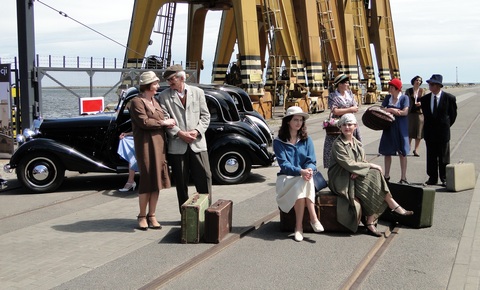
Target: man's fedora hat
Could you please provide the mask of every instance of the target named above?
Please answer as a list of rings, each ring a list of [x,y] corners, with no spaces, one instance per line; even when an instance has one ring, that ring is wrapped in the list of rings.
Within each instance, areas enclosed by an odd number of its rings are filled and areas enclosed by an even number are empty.
[[[430,79],[426,81],[427,83],[432,84],[437,84],[441,86],[442,88],[443,86],[442,82],[443,80],[443,79],[442,75],[438,74],[433,74]]]
[[[176,64],[171,66],[166,69],[162,76],[165,80],[167,80],[171,77],[177,74],[179,72],[184,70],[180,64]]]

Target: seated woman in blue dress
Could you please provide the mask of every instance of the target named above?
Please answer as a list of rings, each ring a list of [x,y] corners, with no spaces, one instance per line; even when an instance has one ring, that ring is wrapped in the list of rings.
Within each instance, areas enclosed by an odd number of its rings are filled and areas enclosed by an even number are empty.
[[[362,214],[366,217],[365,225],[368,233],[374,236],[381,236],[376,227],[376,220],[384,211],[388,207],[396,214],[405,216],[408,215],[413,215],[413,211],[408,211],[402,208],[393,198],[388,187],[388,185],[382,173],[382,167],[376,164],[370,163],[366,160],[364,150],[361,143],[353,136],[355,130],[357,126],[357,121],[354,115],[349,113],[342,116],[338,123],[341,130],[341,135],[337,138],[333,144],[329,170],[328,171],[328,185],[332,192],[338,195],[337,204],[337,221],[353,232],[357,231],[358,226],[357,211],[354,204],[355,197],[359,200],[361,207]]]
[[[278,137],[273,140],[273,147],[280,171],[277,175],[276,186],[276,191],[277,195],[276,200],[279,207],[282,211],[288,213],[293,207],[295,211],[296,223],[294,235],[294,239],[299,242],[303,240],[303,219],[306,206],[309,213],[311,226],[315,232],[322,232],[324,229],[317,217],[315,210],[315,189],[313,180],[313,176],[316,170],[316,158],[312,139],[307,134],[305,122],[310,116],[297,106],[293,106],[288,108],[286,113],[282,120],[282,124],[278,133]]]
[[[125,133],[121,133],[119,136],[120,141],[117,153],[124,159],[129,162],[129,169],[128,178],[126,183],[123,188],[119,189],[119,191],[124,192],[131,191],[129,190],[135,191],[136,185],[137,185],[134,179],[135,174],[138,170],[138,167],[135,155],[133,136],[132,132]]]

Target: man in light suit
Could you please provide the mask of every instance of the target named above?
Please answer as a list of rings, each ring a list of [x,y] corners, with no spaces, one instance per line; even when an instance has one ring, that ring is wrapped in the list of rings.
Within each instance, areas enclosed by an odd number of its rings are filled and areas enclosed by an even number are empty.
[[[439,74],[434,74],[427,82],[429,86],[430,93],[421,98],[421,105],[424,116],[424,138],[426,143],[427,163],[427,174],[430,178],[424,183],[427,185],[436,185],[439,177],[443,187],[446,186],[446,165],[450,163],[450,148],[449,144],[450,138],[450,128],[455,122],[457,115],[457,110],[456,97],[442,90],[443,84],[442,85],[443,77]]]
[[[175,120],[176,124],[173,128],[167,129],[169,162],[171,162],[172,172],[175,182],[179,207],[188,199],[188,187],[189,177],[191,176],[198,193],[208,193],[211,199],[211,192],[212,180],[210,168],[205,134],[210,122],[210,115],[203,90],[185,83],[186,74],[181,65],[174,65],[167,68],[164,73],[163,76],[171,88],[165,90],[158,96],[158,100],[162,108]]]

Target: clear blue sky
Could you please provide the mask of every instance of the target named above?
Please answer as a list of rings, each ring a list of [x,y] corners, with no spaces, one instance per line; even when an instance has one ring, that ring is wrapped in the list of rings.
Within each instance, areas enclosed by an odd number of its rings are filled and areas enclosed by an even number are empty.
[[[393,17],[401,74],[404,83],[408,83],[411,78],[417,74],[427,79],[434,73],[444,74],[444,82],[455,82],[458,77],[458,82],[480,82],[478,67],[480,63],[480,17],[477,13],[480,9],[480,0],[449,1],[445,0],[390,0]],[[73,1],[55,0],[33,1],[35,7],[36,53],[42,56],[100,57],[123,59],[125,52],[125,48],[99,35],[43,5],[40,1],[66,13],[71,17],[121,43],[126,45],[133,4],[132,0]],[[16,24],[16,0],[3,1],[0,15],[2,22],[0,29],[0,41],[2,45],[0,52],[0,59],[11,59],[18,54]],[[173,60],[178,61],[185,61],[186,33],[186,9],[178,9],[173,42]],[[209,83],[211,79],[211,70],[215,48],[215,41],[205,41],[204,50],[205,69],[202,74],[201,82]],[[209,12],[207,20],[206,39],[216,39],[218,32],[218,20],[221,12]],[[158,34],[152,34],[153,45],[149,48],[147,55],[158,54],[160,40]]]

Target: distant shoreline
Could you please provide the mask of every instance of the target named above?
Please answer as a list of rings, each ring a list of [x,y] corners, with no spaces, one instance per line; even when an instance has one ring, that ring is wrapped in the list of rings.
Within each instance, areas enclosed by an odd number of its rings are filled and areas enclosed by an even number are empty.
[[[89,86],[68,86],[68,89],[88,89],[91,87]],[[56,86],[54,87],[51,86],[47,87],[42,87],[42,89],[67,89],[65,88],[60,86]],[[99,89],[110,88],[113,86],[92,86],[93,89]]]

